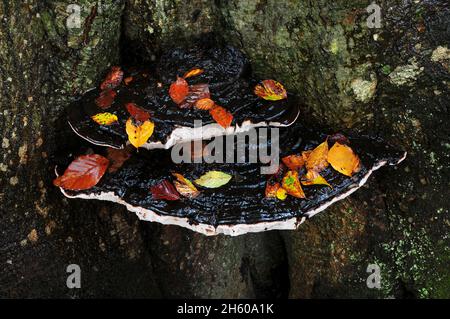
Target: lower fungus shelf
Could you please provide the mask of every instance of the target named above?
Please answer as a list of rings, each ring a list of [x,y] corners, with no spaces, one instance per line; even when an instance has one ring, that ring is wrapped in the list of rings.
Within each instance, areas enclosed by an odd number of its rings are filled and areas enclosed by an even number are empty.
[[[385,165],[396,165],[406,157],[405,152],[398,152],[379,140],[366,137],[349,137],[350,145],[361,160],[361,169],[350,178],[328,167],[320,173],[334,188],[321,185],[304,186],[306,200],[289,196],[284,200],[265,198],[266,175],[261,174],[261,167],[268,165],[259,161],[255,163],[187,163],[177,164],[172,161],[171,152],[167,150],[141,150],[132,156],[115,172],[105,174],[99,183],[91,189],[82,191],[72,191],[62,190],[66,197],[104,200],[123,204],[131,211],[136,213],[142,220],[182,226],[207,235],[225,234],[234,236],[250,232],[257,232],[275,229],[296,229],[301,222],[323,210],[332,204],[348,196],[362,186],[374,171]],[[179,173],[193,181],[212,169],[232,175],[230,182],[220,188],[210,189],[202,188],[200,196],[191,199],[182,197],[177,201],[155,200],[149,189],[164,180],[173,180],[172,172]],[[326,139],[326,135],[308,129],[297,123],[280,131],[280,157],[312,149]],[[247,149],[261,149],[261,145],[246,144]]]

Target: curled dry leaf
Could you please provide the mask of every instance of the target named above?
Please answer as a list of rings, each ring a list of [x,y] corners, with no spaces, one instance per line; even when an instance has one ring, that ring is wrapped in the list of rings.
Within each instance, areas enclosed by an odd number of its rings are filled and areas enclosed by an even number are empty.
[[[134,147],[138,148],[145,144],[150,137],[153,133],[154,129],[154,123],[150,121],[146,121],[142,123],[138,123],[140,124],[136,126],[132,118],[129,118],[126,124],[126,131],[128,135],[128,138],[130,142]]]
[[[286,174],[283,178],[282,181],[282,186],[286,191],[289,195],[299,198],[304,198],[306,197],[301,186],[301,184],[299,180],[298,172],[290,170]]]
[[[153,199],[159,199],[171,201],[177,200],[181,199],[179,194],[175,188],[169,181],[165,180],[160,183],[151,187],[150,190]]]
[[[304,166],[305,162],[303,156],[299,155],[290,155],[282,158],[282,162],[291,170],[298,170]]]
[[[102,83],[100,87],[101,90],[111,89],[115,88],[120,85],[122,81],[124,73],[119,66],[113,66],[103,82]]]
[[[310,171],[306,174],[305,179],[302,179],[301,183],[306,186],[315,185],[325,185],[331,187],[329,188],[334,188],[325,180],[327,179],[323,178],[320,174],[314,172],[314,171]]]
[[[222,107],[216,105],[215,107],[210,110],[209,109],[210,114],[216,122],[224,128],[228,128],[231,124],[233,120],[233,116],[229,111]]]
[[[131,157],[131,153],[132,153],[129,147],[125,147],[127,148],[121,149],[107,148],[107,157],[110,162],[109,168],[108,169],[108,173],[113,173],[119,170],[127,160]]]
[[[209,98],[204,98],[197,101],[196,100],[195,106],[197,109],[204,110],[208,110],[212,109],[215,105],[214,101]]]
[[[353,151],[349,146],[340,144],[338,141],[333,146],[328,153],[328,161],[333,168],[337,171],[345,175],[350,177],[356,172],[360,171],[360,159]]]
[[[226,184],[231,180],[232,176],[223,172],[219,171],[209,171],[196,180],[194,182],[198,185],[207,188],[217,188],[222,186]]]
[[[267,100],[275,101],[285,99],[287,98],[287,93],[283,85],[280,83],[274,80],[263,80],[260,84],[256,85],[254,89],[254,93],[259,97],[264,99]]]
[[[78,156],[67,168],[62,176],[60,176],[53,181],[54,185],[63,188],[63,189],[77,191],[90,189],[98,183],[107,170],[109,163],[108,159],[100,155],[94,154]]]
[[[179,106],[181,108],[190,108],[195,105],[196,102],[202,99],[209,98],[210,98],[210,93],[208,84],[195,84],[197,85],[193,85],[189,86],[189,90],[184,100]]]
[[[134,103],[127,103],[126,106],[127,110],[134,120],[141,122],[144,122],[150,119],[150,114],[146,111],[138,106]]]
[[[105,113],[100,113],[96,114],[91,117],[93,121],[94,121],[100,125],[107,125],[105,126],[111,125],[118,122],[118,117],[114,114],[107,112],[103,112]]]
[[[196,76],[201,74],[205,71],[202,69],[198,68],[194,68],[184,74],[183,78],[186,79],[190,77]]]
[[[96,105],[102,109],[108,109],[112,104],[117,94],[114,90],[110,89],[106,90],[101,92],[99,97],[95,100]]]
[[[200,195],[200,191],[195,187],[191,181],[187,179],[182,175],[177,173],[173,173],[172,175],[178,180],[174,182],[174,184],[177,190],[181,195],[186,197],[189,198],[195,198]]]
[[[328,145],[327,141],[325,141],[319,145],[307,155],[306,154],[308,153],[305,153],[306,161],[306,167],[307,171],[313,171],[318,173],[320,172],[328,166],[327,155],[328,157]]]
[[[188,84],[185,79],[179,77],[178,76],[176,81],[172,83],[169,89],[169,94],[173,101],[177,104],[181,104],[185,99],[189,91],[189,87]]]

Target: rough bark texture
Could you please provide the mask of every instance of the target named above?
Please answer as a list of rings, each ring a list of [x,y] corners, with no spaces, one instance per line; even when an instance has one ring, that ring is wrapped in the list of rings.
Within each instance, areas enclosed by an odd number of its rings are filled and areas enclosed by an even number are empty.
[[[181,297],[419,297],[450,297],[448,192],[450,133],[448,128],[450,44],[449,6],[447,1],[377,1],[382,9],[382,28],[370,29],[366,25],[368,1],[282,1],[183,1],[173,0],[81,1],[81,29],[66,28],[68,1],[29,1],[25,3],[2,0],[0,4],[0,130],[2,138],[2,152],[0,156],[0,232],[0,297],[88,297],[92,296]],[[383,171],[363,190],[304,224],[295,232],[274,232],[230,238],[221,236],[209,238],[179,228],[139,223],[133,215],[114,205],[64,199],[52,185],[52,158],[58,150],[69,148],[79,140],[62,123],[64,109],[75,95],[97,83],[110,65],[130,58],[150,62],[167,47],[188,42],[210,31],[217,39],[237,45],[250,57],[254,71],[260,76],[281,80],[290,91],[298,93],[304,102],[303,119],[314,125],[323,125],[335,130],[351,130],[380,135],[409,152],[408,159],[400,167]],[[73,291],[66,288],[66,266],[75,262],[82,267],[83,289]],[[368,289],[366,267],[373,262],[381,266],[382,290]]]

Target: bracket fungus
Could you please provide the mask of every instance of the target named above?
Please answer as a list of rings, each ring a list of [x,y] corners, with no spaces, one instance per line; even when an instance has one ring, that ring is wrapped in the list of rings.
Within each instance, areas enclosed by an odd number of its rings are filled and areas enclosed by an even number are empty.
[[[363,185],[374,171],[385,165],[396,165],[404,159],[406,154],[375,138],[359,136],[328,135],[308,127],[297,119],[299,111],[297,99],[287,93],[281,84],[272,80],[256,81],[250,76],[247,59],[236,49],[227,47],[220,49],[214,48],[176,49],[163,56],[157,65],[154,76],[144,70],[107,75],[107,79],[114,79],[114,85],[104,84],[113,94],[91,90],[72,106],[69,112],[69,123],[75,132],[90,142],[107,148],[99,148],[97,156],[109,159],[110,168],[91,188],[75,189],[64,188],[59,181],[68,180],[69,185],[83,184],[83,177],[70,175],[73,170],[57,170],[57,185],[66,197],[111,201],[124,205],[142,220],[182,226],[206,235],[224,234],[233,236],[276,229],[295,229],[303,222],[334,203],[348,196]],[[255,151],[259,154],[251,160],[240,160],[233,151],[231,160],[223,152],[215,155],[215,161],[202,160],[209,145],[224,135],[231,141],[225,148],[242,149],[245,155]],[[200,155],[191,153],[189,158],[200,157],[199,161],[174,162],[172,145],[192,145],[191,140],[200,140],[201,150]],[[277,145],[276,169],[269,174],[261,173],[268,164],[268,155],[273,145]],[[276,135],[260,139],[272,127],[281,127]],[[112,97],[103,107],[95,100],[105,94]],[[253,127],[257,137],[257,141],[246,138]],[[73,157],[67,157],[58,167],[67,167]],[[191,124],[196,120],[202,120],[204,124],[198,129]],[[127,146],[128,139],[135,148]],[[117,77],[125,78],[118,84]]]

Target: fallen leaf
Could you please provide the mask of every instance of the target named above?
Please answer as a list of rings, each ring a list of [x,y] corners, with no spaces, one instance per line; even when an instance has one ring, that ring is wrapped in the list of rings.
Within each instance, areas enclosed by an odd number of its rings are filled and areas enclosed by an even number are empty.
[[[101,92],[99,97],[95,100],[96,105],[102,109],[108,109],[112,104],[117,94],[114,90],[110,89],[106,90]]]
[[[353,151],[349,146],[340,144],[338,141],[333,146],[328,153],[328,161],[333,168],[337,171],[345,175],[350,177],[356,172],[360,171],[360,159]]]
[[[176,81],[172,83],[169,89],[169,94],[173,101],[177,104],[181,104],[185,99],[189,91],[189,87],[187,82],[183,78],[177,77]]]
[[[307,171],[314,171],[318,173],[328,166],[327,156],[328,154],[328,143],[329,142],[325,141],[319,145],[309,153],[310,154],[306,156],[306,167]]]
[[[267,181],[265,191],[265,197],[268,198],[276,198],[276,194],[278,189],[281,188],[280,182],[279,184],[278,182],[272,183],[271,181]]]
[[[154,129],[154,123],[150,121],[146,121],[141,124],[136,126],[133,122],[133,118],[129,118],[126,124],[126,131],[128,135],[128,138],[130,142],[134,147],[138,148],[145,144],[150,137],[153,133]]]
[[[181,195],[186,197],[189,198],[194,198],[200,195],[200,191],[195,187],[191,181],[187,179],[182,175],[177,173],[173,173],[172,175],[178,180],[174,182],[174,184],[177,190]]]
[[[282,158],[282,162],[291,170],[298,170],[304,166],[305,161],[302,155],[290,155]]]
[[[153,199],[159,199],[172,201],[177,200],[181,199],[180,198],[179,194],[175,188],[169,181],[165,180],[160,183],[151,187],[150,190]]]
[[[193,85],[189,86],[189,90],[184,100],[179,106],[181,108],[190,108],[195,105],[196,102],[202,99],[209,98],[210,98],[210,93],[208,84],[195,84],[197,85]]]
[[[202,69],[198,68],[194,68],[184,74],[183,78],[186,79],[190,77],[196,76],[201,74],[205,71]]]
[[[285,200],[287,197],[287,192],[284,188],[280,187],[281,188],[277,189],[276,193],[276,197],[281,200]]]
[[[96,114],[91,117],[92,119],[93,120],[100,125],[107,125],[105,126],[111,125],[118,122],[118,117],[114,114],[107,112],[103,112],[105,113],[100,113]]]
[[[76,191],[89,189],[95,186],[100,180],[107,170],[109,163],[108,159],[100,155],[94,154],[84,155],[78,157],[68,166],[63,175],[56,178],[53,182],[54,185],[67,190],[72,190]]]
[[[141,122],[144,122],[150,119],[150,114],[146,111],[134,103],[127,103],[126,106],[127,110],[134,120]]]
[[[196,180],[194,182],[198,185],[207,188],[217,188],[222,186],[226,184],[231,180],[232,176],[228,174],[224,173],[220,171],[209,171]]]
[[[301,186],[298,175],[298,172],[289,170],[283,178],[282,181],[282,186],[286,191],[289,195],[299,198],[304,198],[306,197]]]
[[[231,124],[233,120],[233,116],[229,111],[222,107],[216,105],[213,109],[209,110],[210,114],[216,122],[224,128],[228,128]]]
[[[129,82],[130,84],[133,80],[133,77],[131,76],[124,79],[124,81],[125,85],[129,85]]]
[[[204,98],[197,101],[196,100],[195,106],[197,109],[204,110],[208,110],[212,109],[215,105],[214,101],[209,98]]]
[[[306,174],[305,179],[302,179],[301,183],[306,186],[315,185],[326,185],[330,187],[330,188],[334,188],[325,180],[327,179],[324,178],[319,174],[312,171],[311,171]],[[310,174],[308,173],[313,172]]]
[[[110,162],[109,168],[108,169],[108,173],[113,173],[119,170],[127,160],[131,157],[132,153],[130,149],[127,147],[128,148],[121,149],[107,148],[107,157]]]
[[[255,86],[254,93],[261,98],[268,100],[275,101],[285,99],[287,98],[287,93],[285,89],[282,84],[274,80],[264,80],[261,82],[262,83]]]
[[[117,66],[113,66],[110,71],[107,75],[105,79],[102,83],[100,87],[101,90],[111,89],[115,88],[120,85],[122,81],[124,73],[121,69],[121,68]]]

